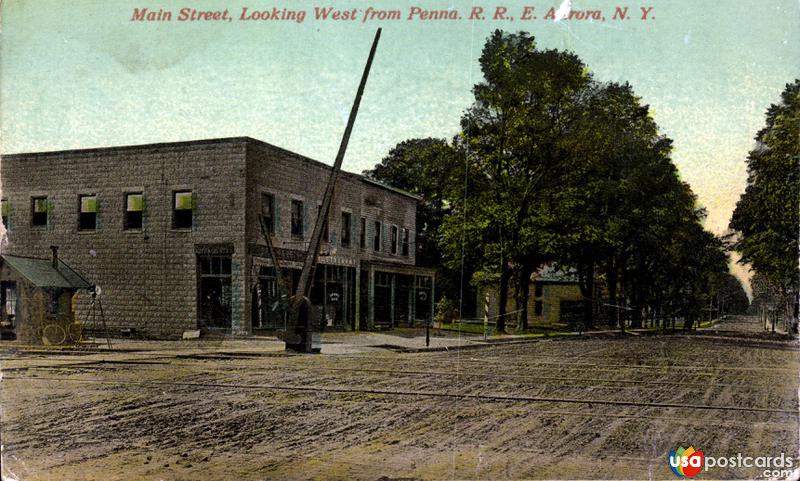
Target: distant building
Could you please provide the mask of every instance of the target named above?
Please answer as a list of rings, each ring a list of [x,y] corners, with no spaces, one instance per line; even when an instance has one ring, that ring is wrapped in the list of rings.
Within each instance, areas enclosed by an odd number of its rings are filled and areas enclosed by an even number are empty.
[[[92,282],[101,286],[105,320],[112,332],[122,330],[157,337],[176,337],[186,330],[198,329],[245,335],[284,327],[278,300],[281,290],[259,227],[259,214],[266,218],[283,272],[294,290],[331,168],[327,165],[254,139],[243,137],[131,146],[8,155],[3,156],[0,174],[3,180],[2,210],[9,241],[6,253],[22,256],[46,256],[50,245],[60,245],[60,256]],[[328,328],[354,329],[411,324],[431,318],[433,310],[434,270],[415,266],[416,196],[343,171],[336,185],[311,296],[314,303],[323,307]],[[78,317],[85,314],[89,301],[84,295],[79,304]]]
[[[584,297],[581,291],[577,275],[572,271],[562,271],[551,265],[547,265],[531,275],[531,283],[527,308],[529,325],[551,325],[560,324],[571,325],[577,321],[583,321],[584,305]],[[499,313],[498,288],[494,286],[479,292],[478,306],[484,306],[488,297],[488,314],[491,319],[495,319]],[[515,291],[512,287],[508,292],[507,309],[511,323],[520,316],[516,306]]]

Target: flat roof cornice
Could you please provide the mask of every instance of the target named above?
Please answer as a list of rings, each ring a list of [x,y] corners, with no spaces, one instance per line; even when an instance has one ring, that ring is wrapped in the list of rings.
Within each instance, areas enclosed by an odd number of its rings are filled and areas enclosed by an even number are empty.
[[[70,149],[64,150],[6,154],[0,155],[0,158],[8,160],[26,160],[38,158],[54,157],[66,155],[88,155],[109,154],[136,151],[143,151],[161,149],[177,149],[203,145],[230,143],[240,143],[244,145],[251,144],[281,152],[330,169],[331,165],[325,163],[254,138],[246,136],[181,141],[152,143],[133,145],[88,148],[82,149]],[[414,199],[418,201],[420,197],[405,191],[368,178],[362,175],[342,170],[343,174],[357,177],[365,182]]]

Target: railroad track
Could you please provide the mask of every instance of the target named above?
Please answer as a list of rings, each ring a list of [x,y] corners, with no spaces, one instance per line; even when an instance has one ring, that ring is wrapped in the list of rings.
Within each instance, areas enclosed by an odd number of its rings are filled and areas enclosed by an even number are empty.
[[[7,380],[41,382],[41,381],[111,385],[133,385],[144,386],[216,388],[273,391],[292,391],[343,394],[363,394],[385,396],[443,398],[497,402],[558,403],[593,405],[602,405],[691,410],[710,410],[734,412],[768,413],[798,416],[798,410],[735,406],[674,403],[623,401],[596,399],[561,398],[553,397],[496,395],[403,390],[361,389],[355,388],[320,386],[302,386],[262,384],[219,383],[176,381],[153,381],[80,379],[52,377],[32,377],[10,376],[3,379]]]
[[[643,385],[705,388],[712,387],[721,387],[738,389],[745,388],[769,388],[769,384],[761,386],[752,384],[730,383],[695,382],[624,379],[565,376],[549,376],[526,374],[489,374],[443,371],[401,370],[370,368],[321,367],[303,366],[258,366],[241,364],[209,367],[186,362],[144,361],[96,361],[92,362],[52,365],[16,367],[2,370],[8,372],[39,370],[87,369],[94,370],[117,370],[119,366],[124,365],[126,370],[137,367],[149,370],[179,367],[184,368],[196,368],[204,373],[217,372],[240,371],[245,368],[260,372],[267,371],[281,371],[344,372],[384,374],[392,376],[405,376],[461,378],[466,381],[494,382],[498,384],[520,381],[544,381],[584,383],[593,384],[597,383],[614,385],[627,384],[633,387]]]

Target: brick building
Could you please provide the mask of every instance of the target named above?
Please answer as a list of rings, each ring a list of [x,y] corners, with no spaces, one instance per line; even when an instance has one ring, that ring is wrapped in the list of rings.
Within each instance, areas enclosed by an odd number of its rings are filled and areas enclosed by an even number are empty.
[[[144,145],[5,155],[0,166],[3,185],[2,210],[9,241],[3,253],[37,257],[46,256],[51,245],[60,245],[60,256],[102,289],[102,300],[107,324],[112,330],[133,331],[149,336],[176,337],[186,330],[200,329],[247,335],[259,330],[279,330],[285,324],[278,297],[288,294],[278,282],[259,225],[259,214],[266,219],[285,278],[294,281],[286,288],[294,290],[331,168],[319,162],[248,137]],[[336,186],[311,295],[313,304],[322,305],[328,328],[355,329],[409,324],[432,317],[434,283],[433,270],[415,266],[416,197],[352,173],[342,172]],[[88,299],[80,300],[78,318],[86,310]]]

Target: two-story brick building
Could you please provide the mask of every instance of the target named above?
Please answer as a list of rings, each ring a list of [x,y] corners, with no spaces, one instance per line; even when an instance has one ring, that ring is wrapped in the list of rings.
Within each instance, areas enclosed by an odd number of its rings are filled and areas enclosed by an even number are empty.
[[[280,289],[259,224],[259,215],[265,216],[283,273],[296,284],[331,169],[328,165],[254,139],[244,137],[144,145],[5,155],[0,165],[3,221],[9,237],[3,253],[46,258],[52,245],[60,246],[60,256],[101,288],[106,322],[112,330],[134,332],[157,337],[175,337],[187,330],[199,329],[247,335],[259,330],[276,330],[285,326],[278,298],[287,289]],[[311,296],[313,303],[323,306],[328,327],[355,329],[409,324],[432,317],[434,283],[433,270],[415,266],[416,197],[352,173],[342,172],[336,185]],[[83,299],[79,305],[79,319],[89,299]]]

